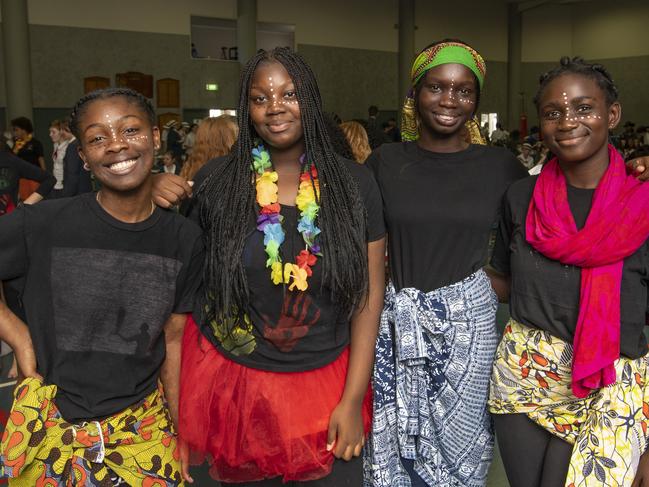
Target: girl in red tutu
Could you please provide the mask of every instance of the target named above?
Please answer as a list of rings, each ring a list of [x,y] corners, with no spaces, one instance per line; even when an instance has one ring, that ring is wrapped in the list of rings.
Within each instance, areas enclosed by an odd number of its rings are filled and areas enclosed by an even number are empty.
[[[243,69],[238,113],[240,137],[230,155],[210,161],[195,177],[196,194],[188,211],[203,227],[208,253],[204,273],[204,293],[186,330],[183,346],[180,434],[184,443],[183,456],[191,452],[193,460],[209,459],[212,476],[224,484],[271,486],[289,482],[315,486],[361,486],[362,478],[361,454],[372,410],[368,387],[384,290],[384,229],[381,198],[372,174],[364,167],[334,154],[326,131],[318,88],[312,71],[298,55],[285,47],[257,54]],[[173,175],[158,178],[159,196],[176,183]]]

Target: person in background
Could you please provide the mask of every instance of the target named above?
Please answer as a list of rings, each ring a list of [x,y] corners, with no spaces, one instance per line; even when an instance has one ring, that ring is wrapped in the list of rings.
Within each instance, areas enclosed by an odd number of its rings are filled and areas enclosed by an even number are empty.
[[[384,137],[386,142],[397,142],[401,140],[396,120],[394,118],[390,118],[383,126]]]
[[[63,190],[60,192],[59,197],[69,197],[93,191],[93,187],[91,173],[88,166],[84,163],[79,154],[79,142],[73,134],[70,129],[68,120],[63,120],[61,124],[62,137],[65,137],[69,142],[65,152],[64,161],[64,173],[63,177],[64,185]]]
[[[344,133],[347,140],[351,148],[354,160],[360,163],[364,163],[367,158],[370,154],[371,150],[368,139],[367,132],[360,123],[353,121],[347,121],[340,124],[340,127]]]
[[[177,163],[176,156],[173,151],[167,150],[163,155],[161,161],[162,165],[161,172],[169,174],[176,174],[176,175],[180,173],[180,165]]]
[[[505,130],[504,130],[501,123],[497,121],[496,128],[492,133],[490,138],[492,145],[504,147],[508,145],[510,134]]]
[[[183,138],[182,127],[179,123],[175,121],[171,121],[168,130],[167,137],[167,141],[165,151],[171,151],[174,155],[175,159],[179,165],[182,165],[182,160],[184,152],[183,149]]]
[[[183,165],[183,167],[179,175],[188,181],[192,181],[196,173],[210,160],[219,157],[227,155],[235,143],[238,135],[238,126],[235,119],[228,115],[222,115],[218,117],[211,117],[203,119],[196,127],[195,132],[195,140],[192,151]]]
[[[44,170],[46,169],[44,155],[44,151],[42,143],[37,139],[33,137],[33,126],[31,120],[25,117],[18,117],[10,121],[14,138],[14,144],[12,148],[13,153],[30,164],[37,166]],[[19,194],[21,199],[24,200],[30,196],[35,191],[36,183],[27,179],[20,182]]]
[[[184,138],[183,147],[187,156],[190,155],[195,143],[196,133],[198,126],[196,123],[192,123],[189,127],[187,133]]]
[[[529,170],[535,165],[535,161],[532,152],[533,148],[531,144],[526,142],[521,145],[520,153],[517,158],[525,168]]]
[[[54,189],[55,192],[63,188],[63,158],[66,150],[57,151],[57,147],[61,139],[60,120],[54,120],[50,122],[49,132],[48,133],[53,145],[52,160],[52,173],[56,179],[56,183]]]

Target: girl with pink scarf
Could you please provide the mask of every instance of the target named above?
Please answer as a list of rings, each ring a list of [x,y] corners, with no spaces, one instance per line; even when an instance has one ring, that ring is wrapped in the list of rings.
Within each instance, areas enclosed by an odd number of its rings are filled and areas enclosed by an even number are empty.
[[[644,455],[648,444],[649,412],[649,371],[648,344],[643,332],[649,306],[649,187],[627,173],[623,159],[608,142],[608,133],[618,125],[622,114],[613,80],[603,66],[589,64],[578,58],[562,58],[560,66],[543,75],[535,101],[545,144],[556,157],[545,165],[540,175],[515,182],[505,194],[501,225],[491,265],[511,279],[510,311],[512,316],[497,352],[491,383],[489,406],[495,418],[497,437],[511,486],[640,486],[649,483],[649,456]]]

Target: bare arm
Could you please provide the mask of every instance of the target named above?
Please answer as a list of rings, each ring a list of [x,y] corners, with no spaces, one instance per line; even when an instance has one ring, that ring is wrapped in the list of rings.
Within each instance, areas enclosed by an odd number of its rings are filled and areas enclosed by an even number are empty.
[[[37,371],[36,357],[31,338],[27,325],[14,314],[6,305],[4,301],[0,300],[0,339],[8,343],[14,352],[19,369],[23,376],[28,377],[33,377],[42,380],[42,378]]]
[[[490,279],[492,286],[497,295],[500,302],[505,303],[509,302],[510,290],[511,284],[511,280],[510,276],[500,273],[491,267],[485,267],[485,271]]]
[[[368,244],[368,260],[369,288],[367,299],[352,317],[349,364],[344,391],[340,402],[332,414],[329,427],[328,449],[333,450],[335,457],[347,460],[360,455],[364,441],[362,414],[362,404],[367,391],[373,367],[376,341],[380,316],[382,310],[385,290],[385,238]]]
[[[166,357],[161,369],[161,380],[172,420],[177,432],[178,424],[178,413],[179,395],[180,375],[182,338],[187,316],[184,314],[171,314],[164,327],[166,350]]]

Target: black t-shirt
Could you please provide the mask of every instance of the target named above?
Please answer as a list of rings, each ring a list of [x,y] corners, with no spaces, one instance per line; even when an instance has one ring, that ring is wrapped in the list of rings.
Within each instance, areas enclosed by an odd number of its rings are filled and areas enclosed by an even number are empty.
[[[491,264],[496,270],[511,275],[510,313],[514,319],[528,326],[545,330],[567,342],[572,344],[579,311],[581,268],[550,260],[538,252],[527,243],[525,235],[525,224],[529,205],[537,178],[533,176],[512,185],[504,197],[503,210]],[[639,358],[647,353],[647,341],[643,332],[649,305],[647,287],[649,283],[649,242],[645,242],[636,252],[624,260],[621,288],[621,354],[631,358]],[[574,188],[568,185],[568,200],[577,228],[583,228],[590,211],[594,190]]]
[[[18,201],[19,179],[30,179],[41,183],[36,192],[45,197],[49,194],[57,180],[50,174],[41,169],[38,165],[35,166],[6,151],[0,151],[0,216],[4,215],[10,208],[15,207]]]
[[[44,151],[42,143],[36,138],[31,139],[15,154],[20,158],[32,164],[40,167],[39,158],[44,156]]]
[[[506,188],[514,181],[528,175],[511,152],[501,148],[472,145],[465,150],[453,153],[435,153],[424,150],[413,142],[383,144],[372,153],[366,163],[373,170],[382,194],[388,234],[389,259],[393,283],[398,290],[411,287],[428,292],[462,280],[486,264],[490,234],[496,223],[501,200]]]
[[[312,276],[308,278],[308,289],[304,292],[288,290],[288,286],[272,284],[270,269],[266,267],[266,257],[263,241],[263,234],[255,229],[256,213],[252,213],[249,217],[250,229],[243,252],[243,262],[249,289],[249,304],[248,314],[251,323],[252,341],[243,346],[234,347],[217,339],[209,323],[202,323],[202,332],[219,350],[234,361],[253,368],[265,370],[287,372],[311,370],[325,365],[335,360],[348,344],[350,331],[349,317],[345,314],[341,315],[339,308],[331,299],[328,289],[322,287],[322,257],[318,257]],[[341,159],[358,185],[367,213],[367,242],[380,240],[385,234],[379,190],[370,171],[358,163]],[[295,262],[295,257],[305,246],[301,234],[296,230],[300,211],[295,207],[282,205],[281,213],[284,218],[282,225],[286,236],[280,249],[285,262]],[[223,159],[211,160],[195,177],[195,183],[197,188]],[[195,202],[191,211],[194,218],[198,206]],[[200,320],[200,311],[194,316]]]
[[[72,422],[102,418],[112,415],[141,400],[156,388],[160,369],[165,357],[164,325],[171,313],[191,313],[203,263],[202,232],[194,223],[172,212],[158,209],[145,221],[129,224],[116,220],[99,206],[92,192],[77,197],[45,201],[36,205],[23,207],[0,219],[0,280],[21,276],[26,276],[22,299],[37,358],[39,372],[47,382],[58,386],[56,402],[64,418]]]

